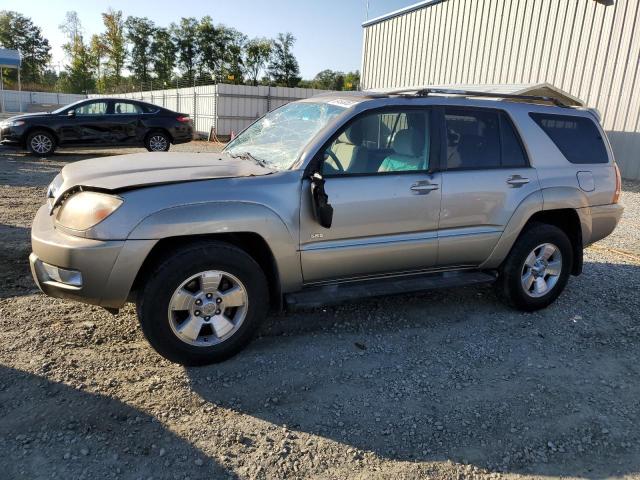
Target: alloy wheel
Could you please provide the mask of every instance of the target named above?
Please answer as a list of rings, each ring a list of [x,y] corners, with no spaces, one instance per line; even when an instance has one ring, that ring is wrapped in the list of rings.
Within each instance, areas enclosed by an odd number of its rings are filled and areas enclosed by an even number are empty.
[[[192,276],[180,284],[173,294],[169,303],[168,315],[171,329],[176,336],[185,343],[200,347],[206,347],[221,343],[235,334],[242,324],[247,314],[248,304],[248,297],[246,289],[239,279],[230,273],[216,270],[202,272]]]
[[[522,268],[521,277],[521,283],[525,293],[531,297],[537,298],[545,295],[551,291],[557,283],[562,272],[562,255],[559,248],[555,245],[551,243],[543,243],[532,250],[527,257]]]
[[[42,134],[38,134],[31,138],[30,146],[33,151],[39,154],[46,154],[50,152],[53,147],[53,143],[51,139],[46,135]]]
[[[167,139],[161,135],[155,135],[149,138],[149,144],[151,151],[165,151],[168,145]]]

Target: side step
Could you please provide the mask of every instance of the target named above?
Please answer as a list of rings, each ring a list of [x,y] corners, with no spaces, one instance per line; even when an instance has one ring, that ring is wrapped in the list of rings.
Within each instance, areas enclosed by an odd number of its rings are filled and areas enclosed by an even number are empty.
[[[288,310],[294,310],[304,308],[314,308],[326,305],[348,302],[370,297],[404,294],[439,288],[444,288],[494,282],[496,278],[493,274],[472,270],[467,271],[444,272],[397,277],[390,277],[328,284],[307,287],[298,292],[285,294],[285,305]]]

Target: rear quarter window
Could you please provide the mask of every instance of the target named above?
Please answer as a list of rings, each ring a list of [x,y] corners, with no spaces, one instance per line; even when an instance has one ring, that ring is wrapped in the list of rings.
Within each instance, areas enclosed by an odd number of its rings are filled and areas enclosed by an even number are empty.
[[[529,115],[554,143],[569,162],[576,164],[597,164],[608,163],[609,159],[602,135],[593,120],[585,117],[552,114],[530,113]]]

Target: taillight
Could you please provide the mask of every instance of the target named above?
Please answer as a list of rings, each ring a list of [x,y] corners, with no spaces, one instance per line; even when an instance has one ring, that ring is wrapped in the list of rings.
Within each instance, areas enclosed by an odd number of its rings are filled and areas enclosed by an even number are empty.
[[[177,121],[184,123],[187,123],[191,121],[190,117],[188,116],[179,116],[178,118],[177,116]]]
[[[622,187],[621,176],[619,168],[616,163],[614,165],[616,177],[616,183],[615,192],[612,201],[612,203],[618,203],[620,199],[621,195]]]

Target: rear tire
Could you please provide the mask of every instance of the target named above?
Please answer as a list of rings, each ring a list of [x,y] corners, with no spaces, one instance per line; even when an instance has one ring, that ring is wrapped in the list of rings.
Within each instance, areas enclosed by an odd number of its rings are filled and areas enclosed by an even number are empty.
[[[169,151],[171,142],[169,136],[165,133],[161,131],[153,131],[148,134],[145,139],[145,146],[149,152],[164,152]]]
[[[46,157],[51,155],[54,153],[56,146],[56,141],[54,136],[50,133],[44,130],[36,130],[28,135],[26,145],[28,150],[33,154],[42,157]]]
[[[137,312],[144,335],[155,350],[170,361],[186,365],[203,365],[222,361],[234,355],[248,344],[268,311],[268,292],[266,276],[254,259],[242,250],[229,244],[217,242],[203,242],[182,249],[160,263],[150,273],[137,298]]]
[[[552,225],[540,223],[533,223],[523,231],[500,269],[496,287],[498,295],[509,305],[522,311],[533,311],[547,307],[559,296],[566,286],[572,268],[573,258],[573,251],[569,238],[561,229]]]

